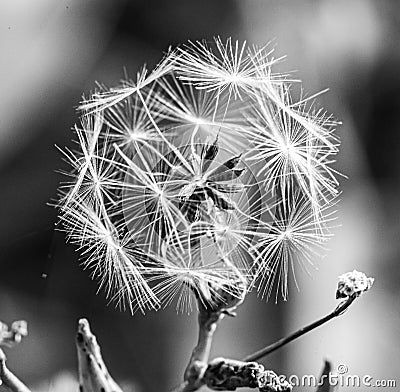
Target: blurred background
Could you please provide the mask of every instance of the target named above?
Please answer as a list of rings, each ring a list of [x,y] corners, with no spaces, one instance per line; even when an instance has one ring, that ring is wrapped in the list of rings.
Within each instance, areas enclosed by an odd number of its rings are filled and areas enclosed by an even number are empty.
[[[373,290],[354,304],[348,313],[268,357],[262,362],[279,374],[319,374],[324,358],[330,358],[335,366],[345,363],[351,375],[370,375],[375,379],[395,379],[400,386],[400,267],[400,213],[400,3],[396,0],[291,0],[168,0],[1,0],[0,5],[0,257],[0,320],[9,323],[17,318],[29,321],[29,336],[18,347],[7,351],[9,365],[33,390],[62,392],[77,390],[74,336],[78,317],[88,317],[100,343],[111,374],[130,392],[169,391],[180,382],[197,334],[195,315],[176,315],[174,308],[146,315],[122,313],[108,305],[103,293],[96,295],[97,285],[79,265],[78,256],[73,247],[65,244],[64,235],[53,230],[58,213],[46,204],[54,198],[61,176],[56,170],[62,167],[61,155],[54,146],[71,146],[71,128],[77,120],[75,109],[82,96],[94,89],[96,80],[111,86],[117,84],[124,74],[134,75],[143,63],[154,66],[168,46],[218,35],[262,45],[272,40],[278,55],[288,55],[280,70],[292,71],[303,80],[306,92],[313,93],[329,87],[330,91],[319,98],[319,102],[344,123],[337,129],[343,144],[335,167],[350,178],[342,180],[342,194],[338,215],[341,226],[336,229],[328,256],[316,263],[317,270],[310,276],[298,274],[300,291],[293,287],[287,302],[267,303],[251,295],[239,310],[237,319],[223,320],[216,334],[212,355],[240,358],[329,312],[337,305],[334,298],[337,276],[355,268],[377,278]],[[361,388],[341,388],[350,391]]]

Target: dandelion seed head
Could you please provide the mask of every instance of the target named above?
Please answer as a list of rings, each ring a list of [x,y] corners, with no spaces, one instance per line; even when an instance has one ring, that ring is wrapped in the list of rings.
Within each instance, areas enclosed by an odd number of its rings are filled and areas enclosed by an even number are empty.
[[[337,124],[332,117],[314,103],[315,95],[294,100],[291,85],[296,82],[290,75],[275,72],[274,66],[283,59],[273,57],[273,49],[268,45],[260,48],[229,39],[224,41],[218,37],[212,42],[191,42],[168,52],[159,65],[151,73],[143,67],[134,80],[123,81],[119,87],[109,88],[102,86],[81,104],[82,122],[75,127],[77,149],[63,151],[64,159],[71,168],[67,180],[60,187],[60,199],[57,204],[68,240],[77,245],[85,267],[90,269],[109,298],[124,309],[147,311],[175,303],[178,310],[186,312],[193,308],[193,299],[215,308],[241,303],[246,292],[254,288],[263,296],[287,299],[289,279],[296,279],[297,268],[309,271],[317,255],[324,252],[333,218],[331,208],[339,194],[337,172],[332,166],[339,143],[334,131]]]

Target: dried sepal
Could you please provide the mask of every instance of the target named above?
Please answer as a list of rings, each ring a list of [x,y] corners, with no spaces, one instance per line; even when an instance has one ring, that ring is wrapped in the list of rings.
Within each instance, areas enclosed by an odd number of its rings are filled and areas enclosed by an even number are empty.
[[[271,370],[265,370],[263,365],[256,362],[245,362],[222,358],[216,358],[210,362],[205,372],[203,379],[208,388],[218,391],[233,391],[239,388],[245,387],[255,389],[261,392],[291,392],[292,386],[288,381],[284,380]]]

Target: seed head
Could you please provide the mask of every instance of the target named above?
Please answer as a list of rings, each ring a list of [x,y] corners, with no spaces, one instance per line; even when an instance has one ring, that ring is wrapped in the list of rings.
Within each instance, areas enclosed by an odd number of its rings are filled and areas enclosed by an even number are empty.
[[[333,218],[330,208],[338,194],[337,172],[331,167],[332,157],[338,150],[338,141],[334,134],[335,121],[314,104],[312,98],[294,100],[291,89],[294,78],[274,71],[275,64],[282,60],[273,58],[273,50],[268,47],[249,47],[244,43],[216,38],[214,43],[192,42],[168,52],[153,72],[140,71],[135,80],[124,81],[119,87],[109,89],[103,86],[81,104],[81,124],[75,127],[78,145],[76,151],[64,150],[65,159],[72,168],[68,181],[60,186],[60,216],[69,240],[77,245],[87,267],[106,289],[109,298],[132,311],[160,308],[176,300],[178,309],[190,310],[193,295],[206,307],[217,308],[223,303],[232,308],[242,301],[246,292],[255,287],[261,295],[270,296],[274,290],[287,299],[289,272],[299,265],[305,269],[313,263],[314,254],[323,249],[330,235],[327,229]]]

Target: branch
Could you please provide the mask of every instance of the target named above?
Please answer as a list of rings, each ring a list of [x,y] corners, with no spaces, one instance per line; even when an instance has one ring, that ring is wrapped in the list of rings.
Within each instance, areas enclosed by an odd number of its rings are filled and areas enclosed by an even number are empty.
[[[261,392],[286,392],[291,391],[292,386],[285,380],[281,380],[273,371],[265,370],[263,366],[255,362],[245,362],[222,358],[218,358],[208,363],[213,335],[216,329],[218,322],[226,315],[235,315],[234,311],[238,305],[242,303],[244,296],[232,297],[225,297],[223,303],[219,304],[218,309],[206,307],[198,296],[198,303],[199,313],[198,317],[199,329],[198,343],[194,349],[190,360],[185,372],[184,379],[184,383],[177,387],[173,392],[192,392],[197,390],[205,384],[211,389],[218,391],[233,391],[240,387],[256,388]],[[241,286],[238,283],[239,291]]]
[[[7,368],[6,363],[6,357],[2,349],[0,349],[0,386],[2,383],[13,392],[31,392],[27,386],[21,381]]]
[[[296,339],[331,320],[332,319],[343,314],[354,301],[357,298],[372,287],[374,280],[373,278],[369,278],[363,273],[355,270],[339,276],[336,294],[336,299],[344,299],[336,308],[336,309],[324,317],[302,328],[288,336],[279,340],[276,342],[244,358],[243,361],[253,361],[258,360]]]
[[[247,361],[255,361],[260,359],[265,356],[266,356],[287,344],[309,332],[318,327],[324,324],[330,320],[340,315],[352,304],[356,297],[350,297],[344,302],[343,302],[332,312],[318,320],[306,326],[301,328],[295,332],[290,335],[279,340],[274,343],[263,348],[250,355],[247,356],[242,360]]]

